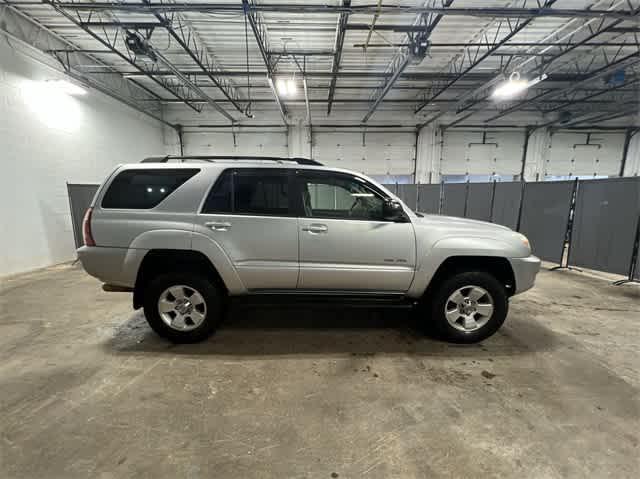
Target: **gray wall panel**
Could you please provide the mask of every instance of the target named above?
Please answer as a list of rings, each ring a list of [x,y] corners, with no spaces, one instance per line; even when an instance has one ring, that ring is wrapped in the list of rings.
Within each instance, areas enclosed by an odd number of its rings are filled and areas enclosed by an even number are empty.
[[[418,206],[417,211],[425,213],[438,214],[440,205],[440,192],[441,184],[421,184],[417,186],[419,191],[418,198]]]
[[[398,192],[397,196],[408,206],[415,211],[417,206],[417,185],[413,184],[403,184],[398,186]]]
[[[84,215],[92,200],[99,186],[96,184],[67,184],[67,188],[69,197],[74,237],[76,248],[83,246],[82,223]]]
[[[635,271],[634,278],[640,280],[640,254],[638,254]]]
[[[640,206],[640,177],[580,181],[579,185],[569,262],[574,265],[617,274],[627,275],[630,267]]]
[[[460,217],[464,217],[465,209],[467,185],[466,183],[451,183],[443,185],[443,199],[442,214],[444,215]]]
[[[494,223],[506,226],[515,230],[517,226],[518,216],[520,207],[522,186],[522,182],[500,182],[496,184],[492,215],[492,220]]]
[[[560,263],[561,259],[569,212],[573,185],[573,181],[526,183],[524,191],[521,226],[521,232],[528,237],[532,245],[533,253],[545,260]]]
[[[490,221],[491,217],[491,204],[493,189],[493,183],[470,183],[467,200],[466,216],[469,218],[484,221]]]

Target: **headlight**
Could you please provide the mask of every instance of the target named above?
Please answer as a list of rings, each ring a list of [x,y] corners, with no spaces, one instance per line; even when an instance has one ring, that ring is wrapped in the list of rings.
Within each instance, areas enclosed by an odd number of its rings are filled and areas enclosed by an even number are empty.
[[[519,234],[519,237],[521,241],[527,248],[531,249],[530,243],[527,237],[521,234]]]

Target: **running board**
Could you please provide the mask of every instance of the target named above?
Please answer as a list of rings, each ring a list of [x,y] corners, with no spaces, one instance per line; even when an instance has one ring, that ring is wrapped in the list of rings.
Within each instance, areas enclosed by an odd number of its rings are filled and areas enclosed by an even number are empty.
[[[342,294],[326,292],[272,292],[260,291],[250,293],[246,295],[231,297],[233,305],[249,307],[253,306],[270,307],[294,307],[307,306],[333,308],[337,306],[352,308],[391,308],[410,309],[418,302],[401,294],[380,294],[372,293]]]
[[[109,284],[103,284],[102,287],[103,291],[108,292],[125,292],[130,293],[134,291],[134,289],[130,287],[127,287]]]

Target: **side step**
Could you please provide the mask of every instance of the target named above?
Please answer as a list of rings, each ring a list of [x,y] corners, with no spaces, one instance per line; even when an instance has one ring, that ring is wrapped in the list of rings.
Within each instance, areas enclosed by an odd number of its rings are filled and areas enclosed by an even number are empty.
[[[103,284],[102,287],[103,291],[108,292],[125,292],[129,293],[133,292],[133,288],[129,287],[125,287],[116,285],[107,284]]]
[[[407,298],[403,295],[390,294],[384,295],[358,294],[337,294],[279,293],[255,292],[247,295],[231,297],[232,304],[239,307],[292,307],[311,306],[315,308],[334,308],[338,306],[349,308],[388,308],[411,309],[416,303],[415,299]]]

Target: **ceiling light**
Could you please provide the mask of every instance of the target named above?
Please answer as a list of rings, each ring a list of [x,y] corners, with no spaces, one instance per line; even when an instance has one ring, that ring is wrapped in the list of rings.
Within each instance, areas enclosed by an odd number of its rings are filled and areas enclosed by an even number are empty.
[[[21,83],[22,97],[29,110],[33,113],[35,118],[44,123],[48,128],[72,131],[80,127],[82,120],[82,111],[79,106],[79,102],[65,91],[67,90],[66,85],[62,85],[56,81],[35,81],[26,79]],[[86,93],[84,89],[68,83],[73,87],[81,90]]]
[[[279,94],[286,97],[292,97],[296,95],[297,91],[297,86],[294,78],[288,78],[290,79],[282,78],[278,78],[276,81],[276,88]]]
[[[58,92],[74,96],[81,96],[87,94],[87,90],[79,86],[65,80],[47,80],[46,84],[56,89]]]
[[[289,96],[295,96],[295,95],[297,92],[297,87],[294,79],[289,79],[288,81],[287,79],[287,84],[288,92]]]
[[[505,100],[513,98],[527,89],[546,79],[548,75],[544,74],[529,81],[521,78],[519,72],[512,72],[508,80],[499,85],[492,93],[492,97],[499,100]]]
[[[514,97],[528,88],[528,81],[520,79],[520,76],[518,72],[513,72],[508,80],[497,87],[493,92],[492,97],[499,99],[508,99]]]

